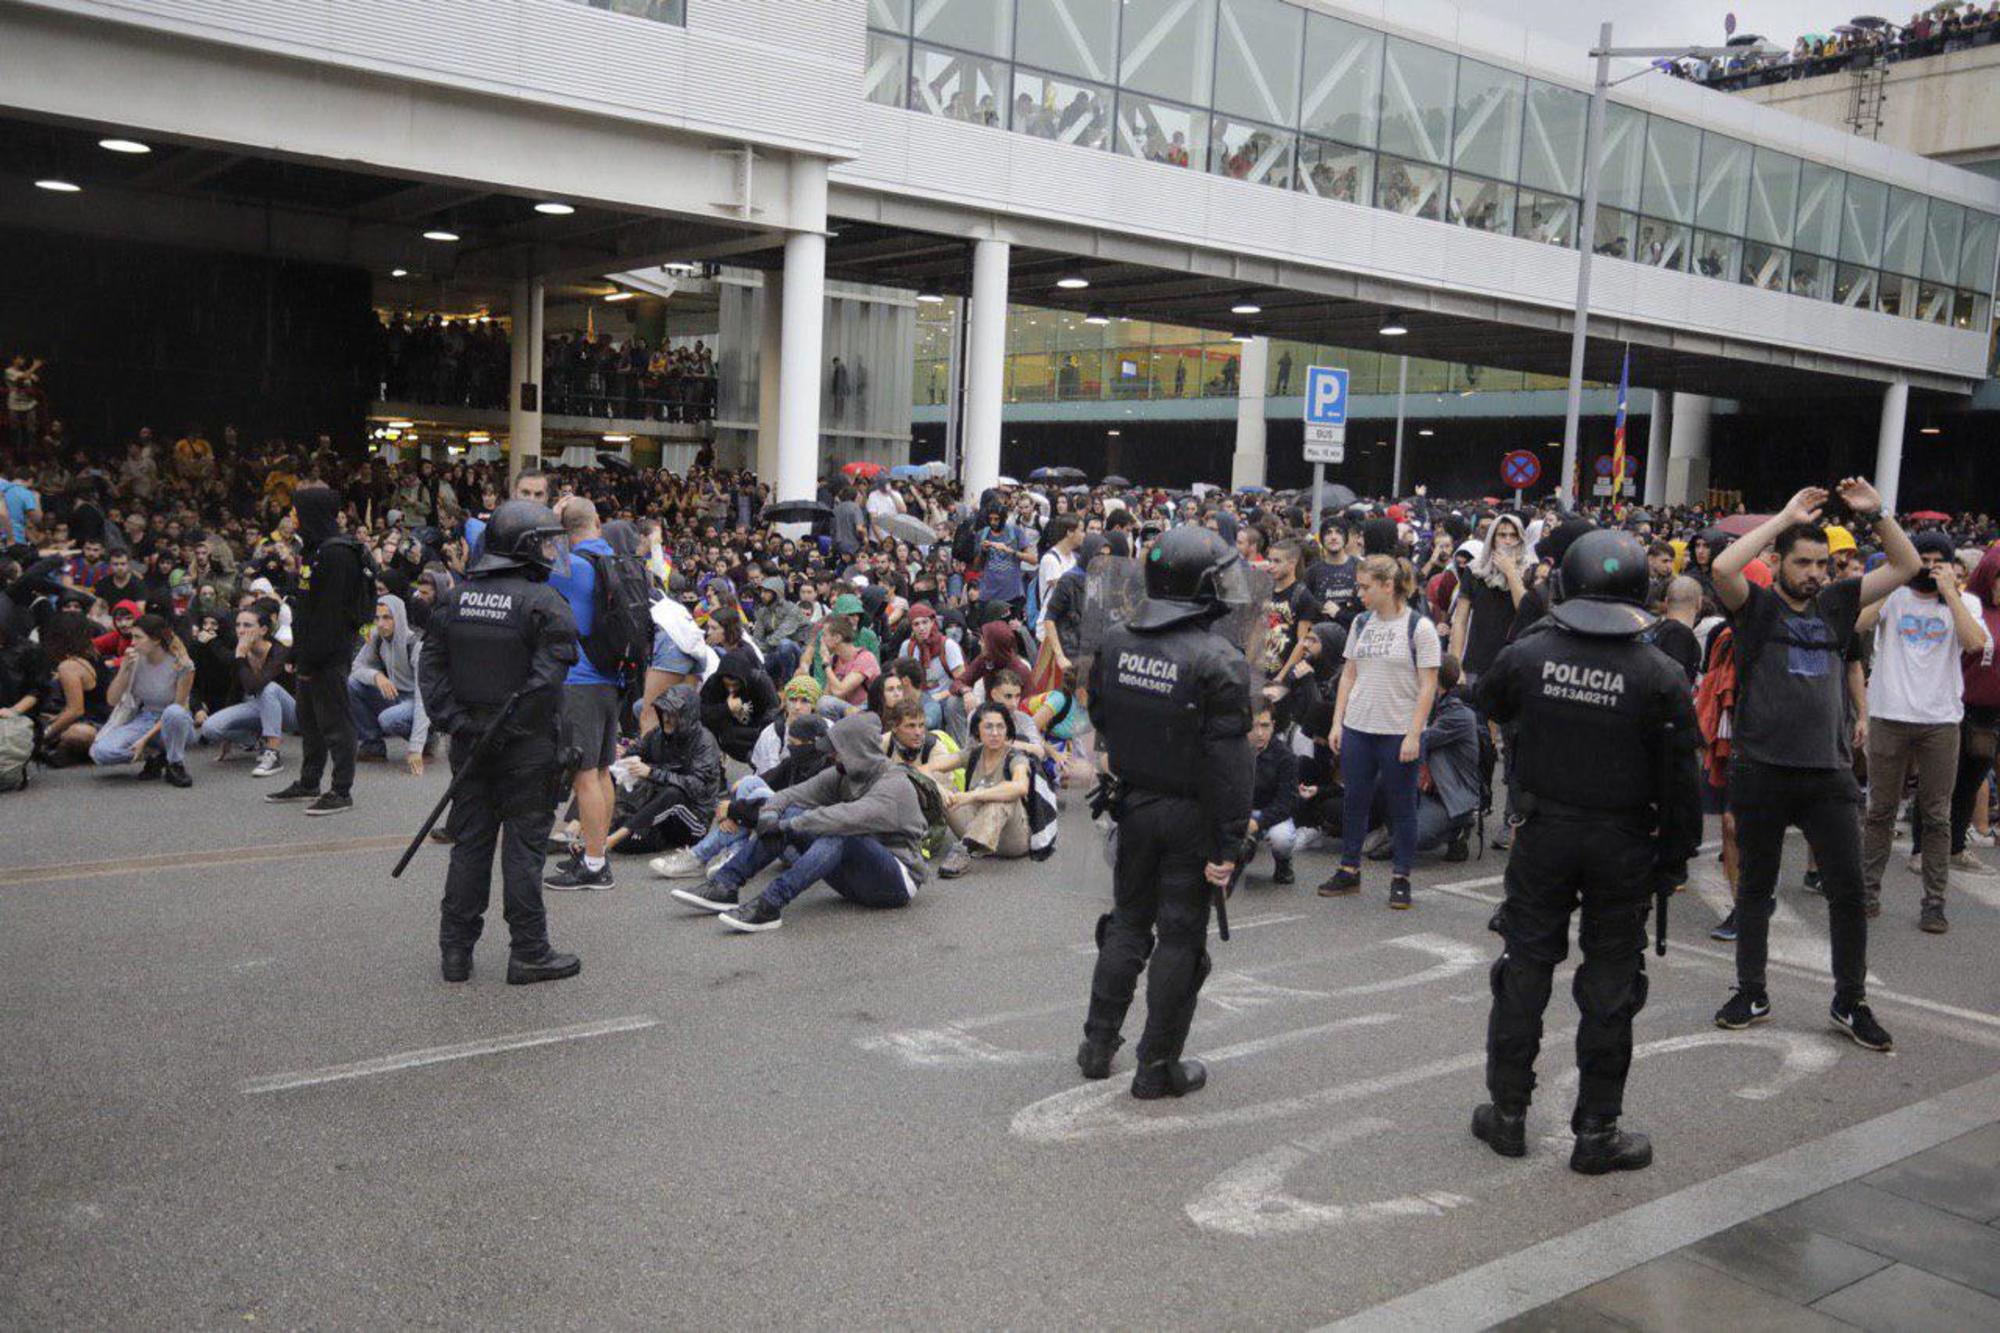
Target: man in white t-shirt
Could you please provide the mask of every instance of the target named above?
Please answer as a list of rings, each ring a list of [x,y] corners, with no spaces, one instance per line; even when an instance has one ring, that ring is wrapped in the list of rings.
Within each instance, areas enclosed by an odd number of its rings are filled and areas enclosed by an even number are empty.
[[[1085,535],[1080,521],[1074,515],[1059,515],[1051,520],[1046,534],[1049,539],[1048,548],[1040,558],[1037,568],[1037,616],[1045,613],[1049,598],[1056,584],[1076,563],[1076,553]]]
[[[886,478],[878,478],[875,485],[866,498],[865,509],[871,521],[891,515],[906,512],[906,507]]]
[[[1945,933],[1944,897],[1954,859],[1950,849],[1949,805],[1958,759],[1962,704],[1961,652],[1985,652],[1993,643],[1980,615],[1961,595],[1952,543],[1944,533],[1918,533],[1913,541],[1924,565],[1921,574],[1860,614],[1857,631],[1874,635],[1873,668],[1868,689],[1867,753],[1869,789],[1863,848],[1864,907],[1869,917],[1879,915],[1881,882],[1888,859],[1907,767],[1915,766],[1923,890],[1919,927],[1927,933]],[[1987,874],[1986,867],[1969,851],[1961,853],[1960,869]]]

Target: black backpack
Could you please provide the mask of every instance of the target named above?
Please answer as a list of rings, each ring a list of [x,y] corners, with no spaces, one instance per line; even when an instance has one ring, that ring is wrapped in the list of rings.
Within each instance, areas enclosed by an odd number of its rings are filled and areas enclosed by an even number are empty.
[[[321,552],[338,544],[353,552],[358,568],[358,574],[349,606],[344,609],[350,628],[358,630],[372,623],[375,619],[378,600],[376,589],[379,571],[373,558],[365,546],[355,537],[342,533],[329,538],[322,544]]]
[[[650,660],[654,633],[651,586],[645,564],[636,556],[582,552],[573,553],[587,560],[595,572],[594,616],[591,630],[581,645],[591,664],[607,676],[630,681]]]

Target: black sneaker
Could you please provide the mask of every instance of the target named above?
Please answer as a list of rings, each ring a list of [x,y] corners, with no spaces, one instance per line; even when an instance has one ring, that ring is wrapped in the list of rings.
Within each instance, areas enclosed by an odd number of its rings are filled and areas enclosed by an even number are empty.
[[[443,947],[441,951],[441,970],[443,978],[447,983],[462,983],[468,981],[472,974],[473,951],[467,947]]]
[[[677,888],[670,890],[670,896],[688,905],[719,913],[725,912],[738,905],[739,897],[736,886],[714,882],[707,882],[691,888]]]
[[[1087,1038],[1079,1045],[1076,1058],[1080,1070],[1086,1079],[1101,1080],[1109,1077],[1115,1052],[1122,1043],[1122,1038],[1114,1038],[1102,1044]]]
[[[271,803],[281,803],[303,801],[313,801],[321,795],[317,786],[308,786],[297,780],[283,788],[266,794],[263,799]]]
[[[1465,834],[1461,834],[1448,843],[1443,854],[1443,860],[1448,863],[1461,863],[1470,859],[1469,839]]]
[[[592,871],[579,859],[575,864],[564,866],[555,873],[544,878],[543,887],[550,890],[566,891],[577,890],[607,890],[615,887],[615,881],[608,861],[598,869]]]
[[[178,789],[192,788],[193,779],[183,763],[169,762],[164,766],[163,775],[167,784]]]
[[[1803,886],[1806,891],[1823,896],[1824,890],[1821,872],[1815,869],[1810,869],[1804,872],[1803,881]]]
[[[156,752],[147,756],[140,772],[137,776],[137,780],[144,781],[158,780],[163,776],[166,766],[166,762],[162,756]]]
[[[1741,1030],[1768,1021],[1772,1015],[1768,997],[1761,995],[1753,996],[1739,989],[1733,993],[1731,999],[1716,1013],[1714,1021],[1717,1027],[1727,1030]]]
[[[1893,1039],[1875,1020],[1869,1007],[1864,1003],[1854,1004],[1844,1015],[1837,1003],[1830,1009],[1830,1018],[1835,1027],[1845,1032],[1857,1044],[1872,1051],[1887,1052],[1893,1049]]]
[[[1921,908],[1919,926],[1924,933],[1939,934],[1948,933],[1949,927],[1942,903],[1933,901],[1924,903]]]
[[[350,795],[330,792],[321,795],[307,806],[304,813],[309,816],[327,816],[342,813],[353,809],[354,803]]]
[[[1352,896],[1359,893],[1361,885],[1361,876],[1359,870],[1342,867],[1337,869],[1334,875],[1319,885],[1316,891],[1319,896],[1327,897],[1340,896]]]
[[[1141,1066],[1136,1073],[1131,1088],[1131,1095],[1137,1099],[1150,1100],[1169,1096],[1180,1097],[1205,1087],[1207,1075],[1205,1064],[1196,1058],[1171,1062],[1159,1061]]]
[[[1710,938],[1717,941],[1734,942],[1738,937],[1737,912],[1732,908],[1723,920],[1711,929]]]
[[[740,932],[760,932],[779,928],[782,923],[779,911],[767,905],[760,895],[745,904],[721,913],[720,919],[725,926]]]
[[[510,956],[506,981],[510,985],[523,985],[574,977],[580,973],[581,963],[577,956],[564,954],[549,949],[539,957],[525,959],[518,955]]]
[[[1296,883],[1296,877],[1291,857],[1273,857],[1273,865],[1272,882],[1277,885],[1290,885]]]
[[[1475,1108],[1471,1126],[1474,1136],[1487,1144],[1499,1155],[1518,1158],[1526,1155],[1525,1126],[1525,1109],[1503,1108],[1489,1102]]]
[[[1618,1171],[1642,1170],[1653,1162],[1653,1153],[1649,1139],[1645,1134],[1620,1132],[1616,1120],[1585,1119],[1578,1124],[1570,1165],[1572,1170],[1582,1174],[1595,1175]]]
[[[1411,887],[1409,879],[1403,876],[1392,877],[1388,900],[1389,907],[1393,910],[1410,910],[1412,906]]]

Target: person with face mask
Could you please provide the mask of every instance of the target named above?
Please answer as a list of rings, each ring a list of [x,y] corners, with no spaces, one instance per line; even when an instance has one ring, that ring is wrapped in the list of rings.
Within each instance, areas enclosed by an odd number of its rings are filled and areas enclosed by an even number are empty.
[[[613,777],[631,785],[617,799],[612,829],[607,838],[607,851],[650,852],[690,846],[708,833],[714,808],[724,789],[722,751],[702,720],[702,704],[692,685],[672,685],[656,702],[660,725],[648,732],[633,754],[613,764]]]
[[[755,813],[774,789],[803,783],[830,765],[827,721],[809,711],[789,719],[780,744],[782,755],[772,766],[739,779],[726,799],[717,804],[711,826],[696,844],[653,859],[648,866],[662,879],[702,879],[720,869],[737,850],[754,835]],[[706,907],[706,901],[678,888],[671,894],[695,906]]]

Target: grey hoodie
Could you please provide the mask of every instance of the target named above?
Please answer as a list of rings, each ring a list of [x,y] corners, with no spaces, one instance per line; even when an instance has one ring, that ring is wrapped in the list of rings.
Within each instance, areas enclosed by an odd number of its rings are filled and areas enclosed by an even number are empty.
[[[392,615],[395,630],[385,643],[372,624],[354,661],[349,678],[373,689],[377,673],[386,674],[398,692],[398,698],[416,701],[410,743],[413,748],[421,748],[428,737],[428,719],[421,701],[417,670],[419,642],[411,630],[404,600],[393,594],[383,594],[377,598],[377,606],[388,606]]]
[[[787,820],[787,828],[809,837],[861,834],[876,838],[909,872],[913,881],[921,882],[927,873],[918,846],[929,829],[910,777],[882,753],[882,732],[879,718],[871,712],[857,712],[837,721],[829,731],[836,767],[830,767],[803,782],[772,794],[768,801],[770,808],[802,810]]]

